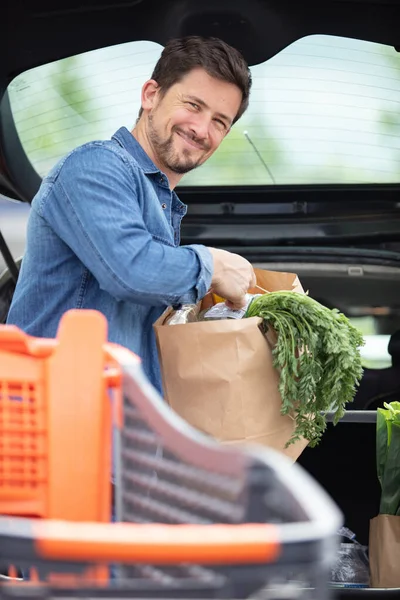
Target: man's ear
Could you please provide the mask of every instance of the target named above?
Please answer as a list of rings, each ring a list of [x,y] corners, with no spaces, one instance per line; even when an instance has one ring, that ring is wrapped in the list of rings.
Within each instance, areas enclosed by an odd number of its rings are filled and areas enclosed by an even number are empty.
[[[158,93],[159,89],[160,89],[158,83],[152,79],[145,82],[142,88],[141,97],[141,103],[143,110],[150,110],[154,107]]]

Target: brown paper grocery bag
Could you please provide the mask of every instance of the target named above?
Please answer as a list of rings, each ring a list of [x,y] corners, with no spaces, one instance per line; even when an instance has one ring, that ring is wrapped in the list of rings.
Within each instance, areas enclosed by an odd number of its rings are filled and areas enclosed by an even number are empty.
[[[260,328],[262,320],[257,317],[235,320],[206,321],[169,326],[164,324],[170,310],[154,324],[158,347],[165,397],[171,408],[193,426],[221,442],[229,444],[250,443],[262,444],[281,451],[295,461],[308,443],[304,439],[284,448],[295,429],[293,417],[280,415],[281,399],[278,389],[279,376],[273,365],[272,349],[273,337],[266,339]],[[265,271],[256,269],[257,285],[267,291],[290,290],[304,293],[296,274]]]
[[[370,521],[369,546],[370,580],[370,587],[381,588],[400,588],[400,516],[380,514]]]

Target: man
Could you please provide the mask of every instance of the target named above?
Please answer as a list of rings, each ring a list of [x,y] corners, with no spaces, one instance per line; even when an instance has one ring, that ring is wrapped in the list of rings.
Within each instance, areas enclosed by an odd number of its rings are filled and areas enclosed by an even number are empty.
[[[149,81],[143,84],[139,117],[132,133],[122,127],[109,141],[95,141],[77,148],[59,162],[44,179],[33,201],[28,227],[26,252],[7,322],[15,324],[34,336],[55,337],[61,314],[72,308],[98,309],[107,317],[110,341],[125,345],[141,357],[144,369],[151,382],[161,391],[161,383],[153,324],[167,306],[199,301],[211,288],[235,307],[243,306],[246,290],[255,283],[253,268],[244,258],[228,252],[199,245],[180,246],[180,223],[187,210],[173,190],[185,173],[204,163],[213,153],[248,106],[251,78],[248,67],[240,53],[220,40],[191,37],[172,41],[165,47]]]

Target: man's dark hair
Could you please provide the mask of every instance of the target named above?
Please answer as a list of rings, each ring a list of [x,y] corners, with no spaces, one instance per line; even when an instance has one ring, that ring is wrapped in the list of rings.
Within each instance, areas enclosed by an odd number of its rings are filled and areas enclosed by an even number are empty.
[[[250,90],[252,81],[249,68],[243,56],[239,51],[218,38],[208,38],[197,36],[190,36],[182,38],[174,39],[166,44],[151,76],[159,85],[163,95],[173,85],[179,82],[186,75],[195,68],[202,68],[212,77],[236,85],[242,93],[242,101],[237,114],[233,122],[237,121],[243,114],[248,107]],[[140,109],[139,118],[144,110]]]

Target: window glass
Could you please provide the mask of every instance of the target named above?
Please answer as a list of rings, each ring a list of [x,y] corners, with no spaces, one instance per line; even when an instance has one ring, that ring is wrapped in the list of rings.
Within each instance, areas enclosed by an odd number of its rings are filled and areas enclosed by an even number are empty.
[[[215,154],[204,165],[185,176],[182,183],[193,186],[297,184],[330,183],[400,183],[400,54],[393,48],[371,42],[321,35],[298,40],[264,63],[252,67],[253,85],[249,109],[234,127]],[[146,41],[138,41],[82,54],[40,67],[20,75],[8,86],[13,114],[22,144],[36,171],[42,176],[68,151],[88,140],[109,138],[122,124],[132,130],[140,107],[140,89],[145,80],[149,78],[162,49],[158,44]]]

